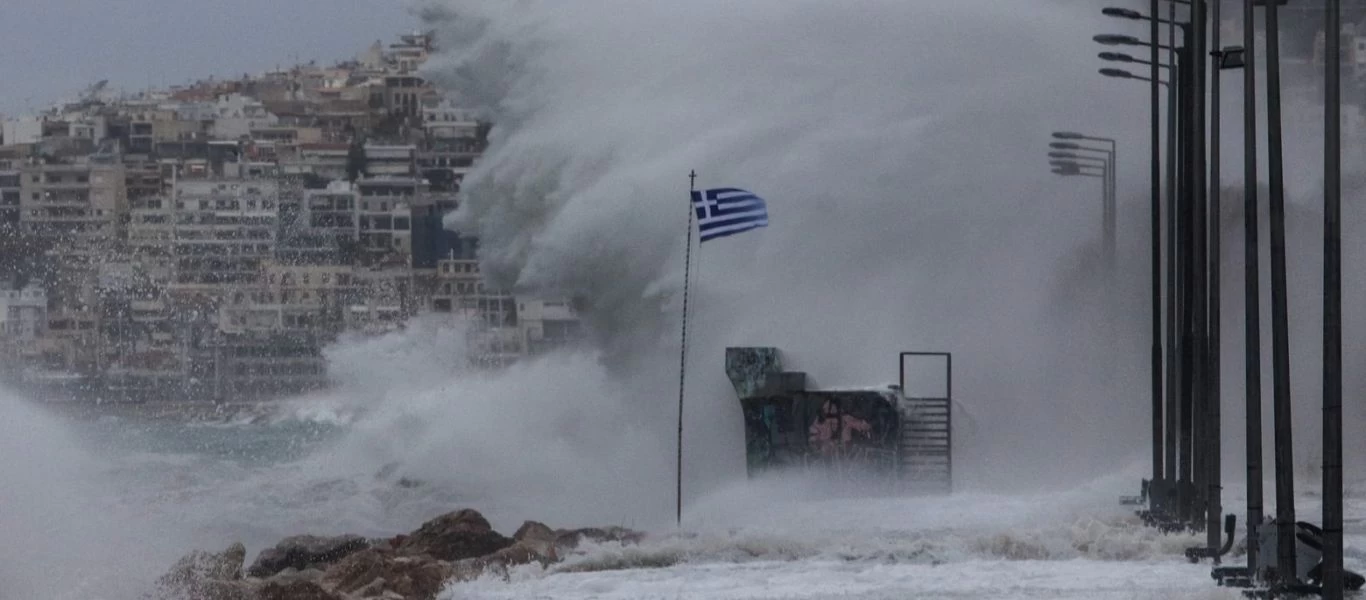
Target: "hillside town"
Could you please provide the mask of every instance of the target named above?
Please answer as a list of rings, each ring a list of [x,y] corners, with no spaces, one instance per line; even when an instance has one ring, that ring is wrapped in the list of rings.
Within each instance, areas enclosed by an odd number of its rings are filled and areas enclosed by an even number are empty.
[[[474,367],[496,368],[576,340],[580,330],[575,312],[565,300],[525,297],[485,286],[476,258],[477,240],[443,228],[443,218],[456,209],[461,180],[484,151],[489,126],[419,74],[434,49],[433,34],[417,31],[388,44],[377,42],[353,59],[330,66],[306,64],[235,79],[209,79],[166,89],[114,93],[104,81],[93,85],[78,98],[37,114],[4,120],[0,149],[0,370],[7,383],[111,401],[269,399],[326,387],[329,378],[322,350],[344,335],[373,336],[400,329],[417,316],[463,324]]]

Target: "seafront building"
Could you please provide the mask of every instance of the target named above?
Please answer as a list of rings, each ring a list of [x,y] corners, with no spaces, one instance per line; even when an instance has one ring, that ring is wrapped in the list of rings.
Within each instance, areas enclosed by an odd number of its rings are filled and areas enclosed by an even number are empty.
[[[464,324],[473,365],[494,368],[577,341],[581,327],[568,301],[519,296],[488,287],[479,272],[476,240],[442,228],[443,217],[457,208],[460,184],[486,147],[489,125],[422,77],[420,69],[435,49],[431,34],[418,32],[387,45],[377,42],[352,60],[325,67],[311,63],[231,80],[209,79],[166,89],[117,94],[104,81],[40,114],[4,120],[0,133],[0,352],[8,382],[83,390],[107,400],[235,400],[277,398],[329,385],[323,349],[343,335],[380,335],[399,330],[417,316]]]

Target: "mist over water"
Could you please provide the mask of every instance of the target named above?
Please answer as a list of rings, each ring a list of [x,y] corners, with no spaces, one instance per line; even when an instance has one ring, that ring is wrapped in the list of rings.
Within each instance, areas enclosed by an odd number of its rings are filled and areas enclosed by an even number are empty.
[[[1088,32],[1103,23],[1090,7],[1025,1],[1004,12],[998,3],[974,0],[952,3],[867,2],[854,7],[815,2],[573,3],[445,2],[425,13],[447,51],[427,67],[430,76],[468,94],[496,122],[490,150],[464,183],[464,203],[447,226],[480,235],[484,270],[498,283],[521,291],[576,297],[589,317],[609,371],[649,392],[635,399],[667,422],[674,386],[667,376],[677,352],[688,172],[697,169],[700,187],[741,186],[768,198],[772,227],[705,245],[695,255],[690,328],[687,462],[694,491],[740,475],[742,450],[738,405],[721,368],[726,345],[775,345],[819,386],[894,384],[899,350],[954,351],[958,396],[978,419],[978,434],[959,448],[966,481],[997,486],[1072,481],[1137,457],[1145,436],[1132,425],[1145,417],[1143,365],[1114,361],[1118,355],[1144,357],[1145,212],[1122,214],[1123,268],[1118,297],[1137,300],[1113,332],[1102,328],[1098,180],[1061,180],[1047,172],[1048,133],[1066,127],[1137,138],[1143,120],[1103,106],[1128,96],[1111,82],[1078,76],[1093,70]],[[1075,446],[1063,457],[1049,441],[1063,435]]]
[[[699,187],[742,186],[768,199],[771,227],[694,248],[685,423],[685,527],[702,535],[670,537],[636,555],[598,554],[584,561],[600,565],[672,564],[691,556],[743,560],[911,561],[1166,559],[1186,541],[1145,537],[1112,509],[1114,490],[1146,474],[1148,283],[1144,97],[1121,83],[1094,77],[1092,31],[1123,30],[1088,3],[974,0],[947,2],[874,1],[514,2],[472,0],[425,3],[422,14],[445,48],[427,71],[496,123],[488,152],[465,181],[461,208],[447,226],[480,236],[483,271],[498,285],[524,294],[573,298],[587,320],[592,344],[490,373],[468,370],[463,328],[421,319],[399,334],[344,340],[327,351],[336,389],[284,402],[270,417],[164,430],[120,417],[72,424],[0,392],[0,533],[21,543],[0,544],[0,582],[6,595],[49,597],[54,563],[80,573],[59,597],[83,598],[97,586],[112,598],[134,598],[181,553],[245,541],[250,556],[285,536],[299,533],[392,535],[459,506],[477,507],[506,533],[528,518],[563,527],[612,524],[668,532],[673,520],[674,455],[687,174],[695,168]],[[899,350],[941,350],[955,353],[956,485],[967,494],[945,499],[820,503],[828,491],[788,481],[745,482],[741,411],[722,366],[729,345],[773,345],[818,387],[880,386],[896,382]],[[1310,142],[1298,141],[1290,160],[1297,175],[1290,230],[1297,420],[1317,430],[1317,215]],[[1100,260],[1098,180],[1057,178],[1047,171],[1046,144],[1059,128],[1121,138],[1119,274],[1107,280]],[[1241,303],[1231,299],[1224,310],[1226,424],[1241,416]],[[1224,286],[1233,299],[1242,290],[1238,225],[1229,224]],[[1348,309],[1347,362],[1358,356],[1361,320]],[[1225,425],[1227,457],[1240,457],[1241,428]],[[1266,322],[1264,385],[1270,418],[1269,326]],[[1345,202],[1347,236],[1360,229],[1361,217]],[[1366,292],[1349,274],[1345,307]],[[1348,398],[1366,389],[1354,373],[1345,382]],[[1225,182],[1240,174],[1228,152]],[[103,445],[90,441],[91,430],[111,432]],[[1366,248],[1348,243],[1345,264]]]

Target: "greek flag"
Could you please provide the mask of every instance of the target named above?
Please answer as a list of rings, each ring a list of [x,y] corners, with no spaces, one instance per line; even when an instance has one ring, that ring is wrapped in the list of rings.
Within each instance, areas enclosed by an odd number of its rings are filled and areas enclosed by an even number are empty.
[[[719,188],[691,192],[692,203],[696,212],[701,242],[731,235],[768,225],[768,216],[765,200],[750,192],[734,188]]]

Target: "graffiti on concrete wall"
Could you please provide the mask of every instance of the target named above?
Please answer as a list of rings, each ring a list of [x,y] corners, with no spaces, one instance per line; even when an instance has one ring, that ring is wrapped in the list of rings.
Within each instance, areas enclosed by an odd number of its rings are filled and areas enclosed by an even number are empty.
[[[745,417],[748,467],[751,476],[770,470],[787,469],[833,469],[837,472],[892,475],[894,471],[898,422],[895,406],[882,394],[875,392],[800,392],[742,399]]]

